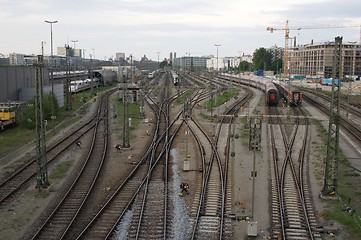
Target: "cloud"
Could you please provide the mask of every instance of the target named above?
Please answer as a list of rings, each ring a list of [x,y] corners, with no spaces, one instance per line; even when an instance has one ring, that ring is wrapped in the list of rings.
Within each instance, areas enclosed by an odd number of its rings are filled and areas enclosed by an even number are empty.
[[[148,52],[151,58],[155,59],[157,51],[162,51],[167,57],[170,51],[211,53],[215,51],[213,43],[221,43],[220,53],[227,55],[237,55],[239,51],[250,53],[259,46],[268,47],[276,44],[282,46],[284,42],[284,34],[280,32],[271,34],[265,30],[268,26],[284,28],[286,19],[290,20],[290,26],[327,24],[360,23],[359,9],[361,9],[359,1],[351,0],[346,3],[333,0],[307,0],[301,1],[277,0],[273,1],[259,0],[246,1],[232,0],[219,1],[213,0],[180,0],[176,1],[162,0],[79,0],[74,1],[66,0],[61,1],[49,0],[2,0],[2,6],[0,14],[2,37],[0,52],[4,53],[13,52],[35,53],[39,51],[40,42],[44,40],[50,42],[49,26],[43,20],[56,20],[60,21],[54,26],[54,46],[62,46],[71,40],[79,40],[77,47],[85,49],[95,48],[98,56],[111,56],[117,52],[122,51],[140,56]],[[320,30],[316,33],[311,31],[300,31],[297,35],[301,40],[308,41],[312,38],[326,39],[337,33],[331,30],[325,31]],[[356,33],[349,34],[345,28],[350,39],[356,38]]]

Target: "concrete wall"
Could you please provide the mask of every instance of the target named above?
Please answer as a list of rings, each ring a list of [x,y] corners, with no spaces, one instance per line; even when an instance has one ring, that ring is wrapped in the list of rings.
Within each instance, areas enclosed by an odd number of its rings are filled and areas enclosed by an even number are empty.
[[[20,96],[20,101],[26,102],[30,100],[35,96],[36,92],[36,91],[35,87],[32,87],[28,88],[23,88],[21,89],[19,94]],[[64,105],[64,85],[62,84],[54,84],[54,93],[57,99],[59,107],[63,107]],[[49,86],[44,86],[43,91],[44,95],[46,93],[51,93],[51,85],[47,85]]]
[[[27,87],[35,87],[35,78],[36,78],[35,74],[36,72],[34,66],[0,66],[0,100],[1,102],[9,100],[14,101],[20,101],[20,92],[22,88]],[[43,68],[43,82],[45,86],[49,84],[49,74],[48,69]]]

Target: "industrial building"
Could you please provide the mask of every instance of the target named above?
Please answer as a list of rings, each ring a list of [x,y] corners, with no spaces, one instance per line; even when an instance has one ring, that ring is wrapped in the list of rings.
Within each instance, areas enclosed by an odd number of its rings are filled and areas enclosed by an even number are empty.
[[[335,41],[330,42],[314,43],[294,47],[289,50],[289,60],[290,64],[289,73],[291,75],[302,75],[311,78],[325,78],[332,77],[333,60],[335,47]],[[342,62],[343,72],[345,76],[353,77],[355,79],[359,78],[361,74],[361,45],[353,42],[342,43]]]
[[[198,57],[184,56],[186,57],[174,58],[173,61],[173,66],[175,69],[184,70],[205,70],[207,66],[207,60],[211,57]]]

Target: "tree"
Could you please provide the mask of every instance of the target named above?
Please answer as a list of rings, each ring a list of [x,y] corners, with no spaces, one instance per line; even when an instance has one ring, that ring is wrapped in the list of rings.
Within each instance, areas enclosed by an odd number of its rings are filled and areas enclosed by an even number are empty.
[[[283,66],[283,60],[279,58],[276,59],[272,62],[271,69],[272,70],[277,74],[280,74],[282,72]]]
[[[253,54],[253,68],[256,70],[271,70],[272,60],[272,54],[264,48],[262,47],[260,48],[255,50],[255,51]]]
[[[35,97],[29,101],[26,105],[27,106],[23,111],[20,117],[19,121],[22,127],[25,128],[30,129],[34,129],[35,127],[36,122],[35,115]],[[53,94],[49,93],[44,93],[43,100],[44,119],[49,120],[50,120],[51,116],[51,109],[52,102],[51,100],[53,95],[54,99],[54,107],[55,115],[58,111],[59,107],[56,97]]]
[[[252,66],[250,65],[252,64],[244,60],[242,61],[241,61],[237,69],[241,72],[250,71]]]

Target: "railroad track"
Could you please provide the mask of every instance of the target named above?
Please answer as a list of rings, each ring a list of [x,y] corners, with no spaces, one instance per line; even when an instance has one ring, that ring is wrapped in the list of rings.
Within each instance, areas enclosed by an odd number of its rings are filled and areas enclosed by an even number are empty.
[[[341,114],[340,119],[340,123],[342,127],[348,131],[350,135],[356,139],[357,139],[357,141],[361,142],[361,129],[358,124],[356,124],[351,120],[353,119],[348,119],[344,117]],[[329,106],[326,106],[319,102],[314,99],[316,98],[307,97],[305,94],[304,96],[305,100],[313,105],[323,112],[324,114],[328,115],[330,114],[330,110]],[[361,115],[357,110],[356,112],[354,112],[355,116],[357,112]],[[360,117],[361,119],[361,116],[358,117]]]
[[[89,152],[83,165],[72,185],[52,212],[44,222],[43,224],[33,236],[32,239],[61,239],[67,231],[86,201],[89,201],[88,197],[98,177],[103,165],[105,159],[108,146],[108,134],[109,130],[108,123],[108,98],[110,92],[102,97],[97,115],[97,119],[94,130]]]
[[[227,217],[231,212],[232,205],[231,192],[231,180],[228,176],[232,169],[229,167],[230,143],[232,132],[232,126],[233,120],[242,105],[246,104],[252,95],[248,91],[246,95],[238,101],[225,112],[220,119],[220,123],[215,134],[214,139],[211,139],[201,125],[192,116],[187,123],[191,130],[200,150],[202,158],[202,179],[196,191],[198,197],[193,201],[198,204],[193,204],[191,216],[194,218],[192,225],[191,239],[226,239],[230,237],[232,233],[231,227],[231,219]],[[224,141],[220,141],[219,136],[227,136]],[[206,158],[207,155],[211,157]]]
[[[170,79],[169,76],[165,82],[165,87],[161,93],[160,98],[161,103],[158,107],[156,134],[155,135],[160,137],[154,139],[156,142],[148,159],[149,163],[148,177],[146,179],[140,195],[142,196],[137,196],[138,202],[136,200],[134,214],[130,226],[128,237],[137,239],[139,238],[144,239],[148,237],[151,238],[158,239],[166,236],[168,196],[168,189],[166,183],[168,180],[168,147],[167,147],[169,139],[169,110],[171,99],[169,99],[169,87]]]
[[[155,133],[152,143],[146,153],[119,187],[93,215],[91,219],[79,219],[78,215],[82,210],[82,205],[92,191],[90,188],[81,191],[84,197],[75,205],[60,203],[60,209],[72,209],[65,214],[73,216],[65,216],[64,224],[54,224],[58,226],[54,229],[53,223],[58,221],[55,215],[63,215],[59,212],[55,212],[49,217],[49,221],[43,224],[44,228],[42,228],[34,235],[33,239],[42,239],[42,236],[51,236],[56,239],[87,239],[91,238],[108,239],[119,233],[119,228],[126,226],[129,231],[127,237],[131,238],[148,239],[150,235],[154,238],[173,238],[170,230],[172,223],[172,204],[169,192],[168,156],[172,142],[183,123],[179,124],[170,133],[170,130],[180,114],[170,124],[168,112],[170,99],[164,96],[168,103],[164,109],[161,105],[158,109],[158,129],[163,129]],[[200,151],[204,152],[208,151],[213,152],[212,160],[217,167],[208,167],[214,164],[209,160],[207,165],[206,160],[202,163],[204,174],[202,174],[203,182],[209,185],[202,188],[202,195],[199,206],[200,212],[193,226],[198,231],[195,236],[199,239],[210,235],[208,231],[211,226],[217,233],[217,240],[230,235],[230,219],[225,219],[231,200],[226,197],[231,196],[230,190],[226,190],[230,183],[229,178],[223,176],[228,174],[230,168],[227,164],[228,159],[222,160],[218,155],[218,139],[209,145],[209,150],[204,151],[204,143],[200,145]],[[231,117],[225,117],[224,123],[229,123],[227,129],[222,131],[227,135],[231,136]],[[95,122],[103,124],[103,130],[99,130],[105,136],[108,132],[104,114],[101,120]],[[94,178],[81,185],[95,185],[96,176]],[[206,180],[207,173],[210,179],[220,179],[216,181]],[[98,174],[101,170],[101,162],[98,162]],[[213,191],[213,187],[218,185],[220,190]],[[230,137],[227,137],[227,145],[229,146]],[[218,197],[213,203],[205,204]],[[153,101],[151,104],[156,108],[157,104]],[[199,94],[193,98],[199,100]],[[106,153],[106,149],[97,152]],[[72,198],[70,197],[65,200],[70,202]],[[65,229],[59,232],[57,228]],[[235,111],[228,115],[234,115]],[[226,155],[230,155],[228,149]],[[84,174],[80,175],[85,179]],[[211,239],[215,236],[211,234]],[[103,144],[97,143],[97,146]],[[221,191],[221,197],[218,196]],[[74,190],[70,192],[78,192]]]
[[[271,116],[277,116],[269,118],[269,129],[271,137],[273,165],[271,165],[272,207],[273,238],[290,239],[322,239],[317,227],[317,223],[314,215],[312,202],[310,196],[307,178],[304,177],[308,170],[304,168],[306,145],[308,138],[308,122],[305,122],[304,125],[300,125],[299,118],[295,117],[295,123],[291,124],[294,127],[285,127],[281,119],[278,114],[277,108],[270,108]]]
[[[145,238],[152,237],[158,239],[168,235],[167,226],[171,217],[167,181],[167,164],[168,160],[167,158],[172,141],[181,125],[176,128],[171,137],[168,131],[181,114],[181,111],[172,123],[168,123],[167,116],[167,110],[157,105],[154,100],[148,99],[151,106],[157,113],[157,125],[153,140],[147,151],[129,175],[103,206],[80,232],[73,236],[73,239],[89,239],[95,236],[100,239],[108,239],[115,235],[130,238]],[[167,100],[166,109],[169,108],[169,103],[177,98],[173,97]],[[163,113],[163,117],[159,116]]]
[[[22,166],[9,176],[0,183],[0,206],[4,206],[14,198],[18,196],[26,189],[30,186],[32,179],[35,179],[37,166],[36,157],[34,157],[29,160]],[[72,146],[80,139],[86,134],[93,129],[97,121],[97,115],[99,118],[99,113],[97,113],[84,123],[76,129],[65,136],[58,141],[48,147],[46,152],[49,168],[56,163],[59,156]]]
[[[361,113],[360,109],[353,106],[351,106],[343,101],[341,101],[340,104],[341,107],[344,111],[349,113],[360,118],[361,118]],[[329,103],[330,101],[330,97],[318,92],[302,87],[304,88],[299,88],[304,92],[306,92],[324,100]],[[311,97],[306,94],[305,95],[308,101],[310,98]],[[313,97],[312,99],[314,99]]]

